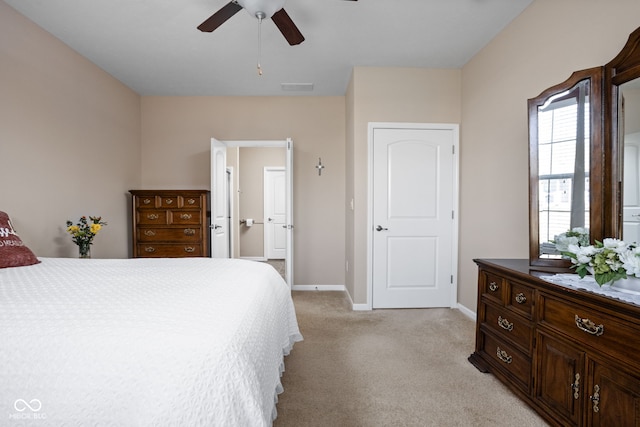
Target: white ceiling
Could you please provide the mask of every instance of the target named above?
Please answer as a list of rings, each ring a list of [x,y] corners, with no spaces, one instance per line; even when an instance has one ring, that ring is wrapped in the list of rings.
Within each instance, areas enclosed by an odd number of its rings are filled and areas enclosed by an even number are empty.
[[[258,21],[242,10],[212,33],[199,32],[196,27],[225,4],[229,0],[3,0],[8,4],[141,95],[229,95],[252,96],[277,95],[344,95],[353,66],[460,68],[534,0],[360,0],[356,2],[337,0],[287,0],[284,7],[307,40],[297,46],[290,47],[271,20],[263,21],[261,63],[264,75],[259,76],[256,67],[258,56]],[[313,92],[282,92],[281,83],[314,83]]]

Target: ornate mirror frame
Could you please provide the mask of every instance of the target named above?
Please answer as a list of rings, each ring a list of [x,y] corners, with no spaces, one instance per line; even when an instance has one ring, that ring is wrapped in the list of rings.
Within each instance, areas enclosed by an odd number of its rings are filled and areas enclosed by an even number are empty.
[[[541,168],[539,164],[542,147],[539,143],[539,123],[540,113],[543,109],[556,102],[575,98],[574,93],[581,92],[580,87],[586,87],[588,92],[588,116],[583,113],[582,120],[576,117],[576,134],[574,144],[578,147],[578,139],[589,141],[588,159],[589,163],[588,171],[582,171],[584,176],[588,177],[589,207],[589,228],[591,237],[602,235],[604,226],[603,217],[603,186],[604,180],[603,161],[604,155],[603,142],[602,121],[598,119],[602,111],[602,90],[603,66],[574,72],[567,80],[544,91],[537,97],[528,100],[529,120],[529,170],[530,180],[529,191],[530,233],[529,237],[530,247],[530,266],[541,266],[569,267],[569,261],[561,258],[560,254],[554,255],[543,255],[540,240],[541,212],[540,178]],[[589,120],[587,127],[590,134],[578,136],[585,128],[585,119]],[[580,108],[580,102],[576,101],[576,116]],[[588,188],[577,188],[582,195]],[[583,211],[583,221],[586,215]],[[582,129],[578,126],[582,122]],[[576,186],[573,181],[571,187]],[[568,179],[573,180],[573,176]]]
[[[575,72],[567,80],[544,91],[538,97],[528,100],[529,124],[529,171],[530,179],[529,190],[530,234],[530,266],[570,267],[569,261],[559,258],[546,257],[541,255],[539,204],[538,111],[549,99],[573,88],[581,81],[588,80],[590,88],[590,118],[589,207],[589,235],[591,243],[609,237],[622,238],[623,187],[624,121],[624,112],[620,95],[620,85],[640,78],[640,27],[630,35],[626,44],[617,56],[604,66]]]

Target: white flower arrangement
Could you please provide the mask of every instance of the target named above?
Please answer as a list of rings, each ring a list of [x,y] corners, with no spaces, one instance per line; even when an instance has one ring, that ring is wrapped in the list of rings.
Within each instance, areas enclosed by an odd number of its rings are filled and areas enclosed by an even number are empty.
[[[632,276],[640,277],[640,250],[635,243],[628,244],[621,240],[612,238],[605,238],[602,242],[596,241],[596,245],[588,245],[584,246],[580,243],[572,243],[568,244],[567,249],[561,251],[562,255],[570,259],[576,272],[581,278],[585,277],[588,273],[593,275],[597,283],[601,286],[622,279]]]

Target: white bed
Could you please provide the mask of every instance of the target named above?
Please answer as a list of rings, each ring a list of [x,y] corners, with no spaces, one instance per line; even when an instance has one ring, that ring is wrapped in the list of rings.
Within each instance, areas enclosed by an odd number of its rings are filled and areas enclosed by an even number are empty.
[[[258,262],[201,258],[120,260],[41,258],[42,263],[30,266],[0,269],[0,425],[75,426],[265,426],[273,424],[277,394],[282,391],[280,379],[284,356],[301,339],[288,286],[272,267]]]

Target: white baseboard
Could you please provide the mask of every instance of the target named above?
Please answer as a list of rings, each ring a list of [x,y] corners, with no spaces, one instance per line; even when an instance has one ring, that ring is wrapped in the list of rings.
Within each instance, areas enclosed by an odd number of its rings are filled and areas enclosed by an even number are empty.
[[[371,311],[372,307],[368,304],[355,304],[353,301],[349,292],[348,291],[347,293],[345,288],[345,292],[349,300],[349,302],[352,308],[352,311]]]
[[[345,285],[293,285],[292,290],[297,291],[345,291]]]
[[[475,322],[477,320],[477,316],[475,312],[471,310],[459,303],[458,302],[457,308],[465,315],[471,319]]]

